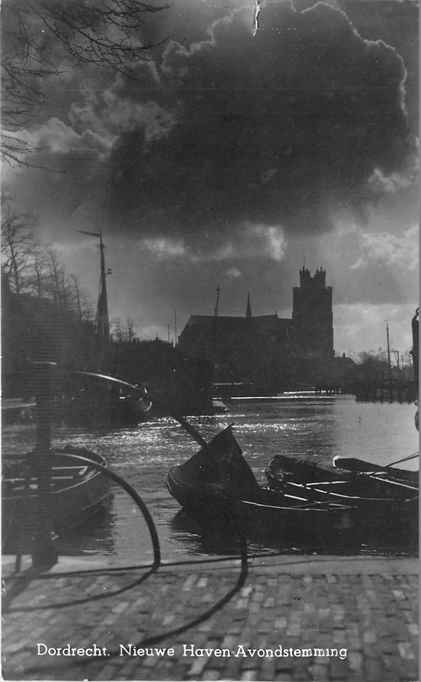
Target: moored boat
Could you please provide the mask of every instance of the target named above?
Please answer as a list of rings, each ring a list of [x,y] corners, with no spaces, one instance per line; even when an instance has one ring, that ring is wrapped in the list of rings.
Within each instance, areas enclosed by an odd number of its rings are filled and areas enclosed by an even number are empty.
[[[107,501],[111,495],[110,480],[95,464],[106,467],[106,460],[100,455],[82,448],[67,447],[63,449],[52,449],[49,454],[49,484],[46,499],[51,530],[59,534],[67,530],[81,525]],[[22,543],[26,544],[37,528],[40,498],[40,487],[39,472],[36,465],[37,460],[33,453],[29,453],[25,458],[8,459],[3,473],[2,490],[2,543],[4,552],[15,551]],[[84,457],[91,462],[82,462],[77,457]]]
[[[55,400],[56,407],[55,412],[57,416],[69,423],[125,425],[135,424],[146,419],[152,408],[152,401],[147,386],[143,384],[133,384],[119,378],[95,372],[81,371],[75,371],[68,376],[64,385]]]
[[[355,487],[349,486],[352,476],[336,474],[336,482],[317,479],[316,473],[300,481],[278,479],[279,485],[260,486],[244,458],[230,428],[219,434],[184,464],[171,468],[167,478],[167,488],[189,515],[199,522],[205,530],[228,527],[246,535],[259,539],[272,538],[279,544],[295,539],[297,543],[324,545],[340,548],[375,543],[380,536],[383,541],[386,537],[395,543],[413,546],[417,542],[418,492],[411,482],[407,488],[399,488],[399,495],[384,494],[370,482],[363,494]],[[389,486],[384,480],[382,485]]]
[[[266,472],[269,487],[274,490],[289,490],[297,493],[301,490],[317,499],[357,500],[361,505],[372,500],[398,502],[417,495],[419,490],[418,472],[414,470],[408,470],[389,465],[382,466],[356,458],[334,457],[331,466],[323,466],[319,463],[315,464],[307,460],[295,459],[291,456],[277,455],[271,460]],[[418,458],[417,454],[409,456],[408,460]]]

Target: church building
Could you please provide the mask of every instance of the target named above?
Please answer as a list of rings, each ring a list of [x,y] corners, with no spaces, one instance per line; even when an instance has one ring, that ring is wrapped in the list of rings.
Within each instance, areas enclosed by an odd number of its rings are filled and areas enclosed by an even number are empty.
[[[249,294],[244,317],[219,315],[217,299],[214,315],[191,315],[179,338],[178,348],[187,356],[205,358],[214,365],[217,381],[247,381],[260,384],[266,388],[277,388],[280,382],[285,383],[292,372],[291,381],[308,372],[309,368],[315,369],[334,357],[333,340],[332,287],[326,285],[326,271],[320,267],[313,275],[304,266],[299,273],[299,286],[293,287],[293,301],[292,318],[280,318],[277,314],[253,316]]]

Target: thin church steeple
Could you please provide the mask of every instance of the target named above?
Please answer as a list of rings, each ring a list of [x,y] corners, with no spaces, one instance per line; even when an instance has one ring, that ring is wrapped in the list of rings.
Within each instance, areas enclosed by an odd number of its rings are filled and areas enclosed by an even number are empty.
[[[250,292],[248,292],[247,302],[246,311],[246,318],[250,319],[252,316],[251,306],[250,297]]]
[[[216,289],[216,299],[214,311],[214,318],[217,318],[219,314],[219,310],[220,294],[220,288],[219,283]]]

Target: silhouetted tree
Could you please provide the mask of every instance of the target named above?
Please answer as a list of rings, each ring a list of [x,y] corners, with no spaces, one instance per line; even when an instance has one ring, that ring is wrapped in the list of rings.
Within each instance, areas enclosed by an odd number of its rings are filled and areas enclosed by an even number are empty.
[[[25,158],[31,147],[27,139],[18,131],[32,119],[37,108],[45,102],[45,86],[51,84],[51,80],[70,68],[92,65],[133,76],[134,68],[139,61],[148,59],[148,51],[151,47],[145,36],[145,18],[164,9],[164,5],[153,0],[58,0],[5,0],[2,8],[3,40],[2,63],[2,115],[3,121],[2,154],[5,161],[32,165]]]
[[[71,280],[74,297],[77,312],[79,320],[82,320],[83,318],[81,302],[81,295],[79,283],[78,279],[75,275],[71,274],[69,279]]]
[[[136,336],[135,334],[134,327],[134,323],[133,319],[129,318],[127,318],[126,325],[126,329],[127,341],[129,342],[133,342]]]
[[[1,247],[2,259],[2,268],[8,280],[9,287],[17,294],[21,293],[24,287],[24,276],[28,267],[30,255],[33,249],[33,238],[31,227],[34,221],[33,217],[28,214],[17,213],[13,207],[10,197],[3,195],[2,200],[2,221],[1,225],[2,235],[2,243]]]
[[[63,311],[66,306],[65,277],[63,265],[59,261],[57,254],[53,248],[49,247],[47,250],[49,277],[49,291],[59,310]]]
[[[34,244],[32,255],[30,259],[29,270],[29,285],[33,293],[40,298],[48,295],[48,287],[47,283],[48,279],[48,257],[45,249],[38,244]]]

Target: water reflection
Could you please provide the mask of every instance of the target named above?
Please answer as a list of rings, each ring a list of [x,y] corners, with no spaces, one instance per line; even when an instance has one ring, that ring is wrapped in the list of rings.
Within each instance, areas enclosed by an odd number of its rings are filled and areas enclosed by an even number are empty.
[[[264,481],[264,470],[271,458],[278,453],[298,457],[310,457],[329,464],[335,455],[366,458],[381,465],[418,450],[417,433],[414,427],[414,406],[402,404],[378,404],[358,403],[347,397],[312,398],[294,399],[270,403],[233,404],[225,414],[190,418],[205,438],[209,439],[220,429],[234,423],[234,432],[246,458],[260,482]],[[55,432],[55,445],[62,446],[67,443],[91,449],[106,457],[111,468],[131,483],[145,500],[157,526],[163,558],[168,560],[215,554],[238,554],[236,539],[224,537],[218,539],[203,534],[180,510],[179,506],[166,490],[165,477],[170,467],[186,460],[197,450],[197,446],[178,424],[168,417],[134,427],[107,431],[89,431],[61,428]],[[110,564],[147,563],[153,556],[148,530],[138,510],[124,491],[113,485],[113,499],[110,507],[83,528],[66,534],[60,539],[62,551],[102,559]],[[33,448],[35,432],[32,428],[5,429],[3,436],[3,451],[8,453],[27,451]],[[283,552],[293,552],[305,549],[297,543],[283,544]],[[251,541],[251,550],[269,546]],[[363,552],[372,552],[374,548],[362,548]]]
[[[360,554],[382,556],[400,556],[416,555],[416,547],[408,548],[405,538],[384,539],[380,537],[375,545],[361,542],[356,535],[341,536],[332,534],[327,537],[320,536],[311,538],[295,537],[289,533],[283,535],[275,531],[261,534],[260,530],[249,527],[247,535],[247,545],[249,554],[279,552],[283,554],[308,554],[345,556]],[[173,537],[187,548],[188,547],[191,554],[202,556],[211,554],[224,556],[231,555],[238,557],[240,553],[240,545],[238,535],[225,527],[204,530],[189,517],[184,511],[179,511],[169,523]]]
[[[86,523],[81,527],[71,529],[64,533],[58,538],[57,545],[58,554],[73,555],[81,554],[85,556],[101,554],[109,555],[115,553],[115,547],[111,528],[115,527],[117,520],[113,505],[113,499],[111,496],[104,505],[93,514],[90,517]]]

